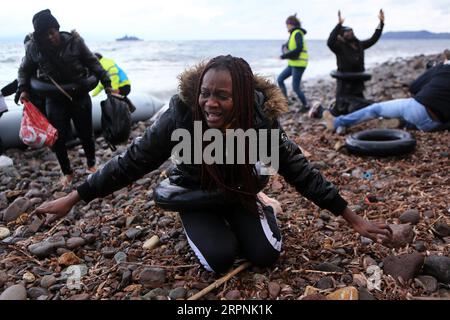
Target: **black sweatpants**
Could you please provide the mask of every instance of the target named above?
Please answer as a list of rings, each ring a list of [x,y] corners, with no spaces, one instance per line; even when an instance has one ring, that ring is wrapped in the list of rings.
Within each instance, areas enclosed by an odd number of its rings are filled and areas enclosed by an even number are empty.
[[[65,98],[56,98],[46,97],[46,107],[47,117],[49,121],[58,131],[58,139],[52,149],[56,155],[62,171],[64,175],[73,173],[69,160],[66,145],[67,139],[70,135],[71,125],[70,120],[72,120],[83,147],[87,160],[87,166],[91,167],[95,165],[95,143],[92,122],[92,103],[89,94],[78,97],[74,97],[73,103]]]
[[[281,250],[281,236],[272,207],[268,206],[261,206],[261,216],[249,212],[242,205],[232,207],[201,211],[190,211],[180,212],[180,216],[190,245],[204,267],[209,271],[213,271],[217,273],[224,273],[232,267],[237,255],[246,259],[254,265],[260,267],[267,267],[273,265],[278,258]]]
[[[364,94],[365,86],[364,81],[358,80],[342,80],[337,80],[336,99],[336,104],[333,108],[332,113],[336,116],[348,114],[356,111],[369,105],[373,103],[373,101],[365,99]]]

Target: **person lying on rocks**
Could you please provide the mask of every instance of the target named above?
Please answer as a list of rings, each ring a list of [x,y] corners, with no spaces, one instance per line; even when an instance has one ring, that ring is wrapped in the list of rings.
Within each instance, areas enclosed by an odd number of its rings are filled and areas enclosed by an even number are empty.
[[[376,103],[354,112],[347,115],[335,117],[328,111],[325,111],[323,116],[327,123],[327,128],[338,133],[343,133],[347,130],[345,129],[360,123],[381,117],[390,119],[397,118],[405,122],[409,126],[426,132],[437,131],[450,128],[450,50],[445,50],[443,54],[444,63],[435,66],[429,69],[410,85],[410,92],[412,97],[404,99],[399,99]]]
[[[161,166],[171,155],[179,160],[169,174],[169,178],[160,183],[156,190],[166,183],[166,191],[170,193],[171,188],[188,190],[184,203],[179,204],[178,211],[190,246],[206,269],[218,273],[226,272],[233,264],[238,254],[256,266],[265,267],[273,265],[280,254],[282,236],[275,217],[281,210],[277,202],[260,192],[264,186],[260,184],[262,174],[257,173],[257,164],[250,161],[256,144],[263,148],[263,140],[268,139],[276,147],[272,148],[271,167],[278,163],[278,173],[300,193],[320,207],[344,218],[356,232],[375,241],[382,242],[391,240],[391,231],[386,224],[367,221],[353,212],[333,184],[326,180],[322,174],[311,166],[297,145],[285,134],[277,118],[287,109],[287,102],[279,88],[265,79],[254,75],[248,63],[243,59],[228,55],[216,57],[185,72],[180,76],[180,92],[172,97],[169,108],[141,137],[136,139],[124,153],[110,160],[97,172],[89,176],[86,181],[68,195],[40,206],[32,214],[54,221],[67,215],[73,206],[81,200],[89,202],[96,198],[104,197],[128,185]],[[193,141],[194,147],[200,149],[200,154],[194,154],[193,158],[200,156],[199,162],[194,159],[194,164],[189,160],[179,161],[180,154],[175,151],[179,145],[172,139],[175,132],[197,135],[199,126],[203,135],[212,135],[216,140],[224,139],[241,129],[247,132],[255,131],[260,134],[255,143],[243,143],[244,161],[237,165],[233,156],[223,161],[210,162],[205,155],[211,146],[204,141]],[[217,202],[203,207],[197,203],[194,193],[200,191],[205,193],[206,201],[219,195]],[[227,149],[227,156],[234,150]]]

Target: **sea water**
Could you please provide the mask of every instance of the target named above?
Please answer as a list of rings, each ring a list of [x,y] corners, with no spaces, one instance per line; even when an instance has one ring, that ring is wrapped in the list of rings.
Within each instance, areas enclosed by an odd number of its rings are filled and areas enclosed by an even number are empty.
[[[275,81],[277,76],[287,65],[287,61],[279,59],[281,46],[286,40],[242,40],[228,41],[152,41],[102,42],[86,41],[91,50],[100,52],[106,57],[114,59],[117,63],[128,75],[132,83],[132,90],[136,90],[149,93],[162,100],[167,101],[177,90],[178,82],[177,77],[185,69],[217,55],[230,54],[244,58],[249,62],[254,72],[268,77]],[[380,63],[400,57],[405,58],[422,54],[433,54],[441,52],[445,49],[450,47],[450,41],[446,40],[381,40],[374,46],[366,51],[366,67],[370,68]],[[304,75],[304,80],[327,76],[336,66],[335,56],[329,49],[324,40],[308,40],[310,63]],[[0,88],[16,78],[18,67],[24,54],[24,49],[21,42],[15,43],[0,43]]]

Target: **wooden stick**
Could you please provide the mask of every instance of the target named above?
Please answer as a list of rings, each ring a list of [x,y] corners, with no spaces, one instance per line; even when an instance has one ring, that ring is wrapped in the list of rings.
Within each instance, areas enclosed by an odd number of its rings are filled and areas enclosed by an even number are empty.
[[[34,262],[40,266],[42,266],[42,263],[20,248],[17,245],[13,244],[6,244],[5,246],[8,248],[12,249],[21,253]],[[5,245],[1,243],[0,243],[0,245]]]
[[[217,288],[227,281],[235,275],[249,267],[252,263],[246,262],[245,263],[241,265],[213,283],[196,294],[186,300],[197,300],[205,295],[211,291]]]
[[[414,300],[431,301],[449,301],[450,299],[450,298],[446,298],[432,297],[418,297],[412,296],[409,292],[407,295],[407,300]]]
[[[302,270],[291,270],[292,273],[315,273],[327,275],[341,275],[344,273],[342,272],[330,272],[314,270],[306,270],[300,269]]]

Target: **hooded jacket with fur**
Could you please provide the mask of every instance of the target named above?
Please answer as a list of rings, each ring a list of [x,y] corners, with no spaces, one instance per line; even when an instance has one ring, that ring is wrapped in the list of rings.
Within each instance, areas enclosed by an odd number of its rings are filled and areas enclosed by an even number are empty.
[[[81,198],[87,202],[99,197],[104,197],[128,185],[162,165],[171,155],[172,148],[179,142],[171,141],[172,131],[182,128],[193,133],[193,108],[197,105],[196,88],[202,72],[203,64],[183,73],[180,77],[179,94],[174,95],[170,102],[169,109],[148,129],[142,137],[138,138],[127,148],[126,152],[112,159],[100,170],[88,178],[77,190]],[[279,88],[266,79],[256,76],[255,113],[254,129],[279,129],[279,173],[304,196],[322,208],[327,209],[337,215],[341,214],[347,206],[347,202],[340,196],[336,187],[325,179],[318,170],[312,168],[298,146],[290,140],[282,129],[277,119],[279,115],[287,110],[287,102]],[[178,164],[174,171],[177,176],[176,183],[189,188],[200,185],[200,165]]]
[[[56,52],[44,55],[33,35],[26,45],[26,52],[18,72],[18,81],[19,91],[30,91],[30,78],[36,75],[40,80],[49,81],[49,76],[59,83],[72,83],[83,84],[83,82],[89,75],[94,74],[102,83],[105,87],[109,87],[111,83],[106,71],[103,69],[95,55],[91,52],[77,32],[73,31],[71,33],[65,32],[60,32],[61,39],[61,43]]]

